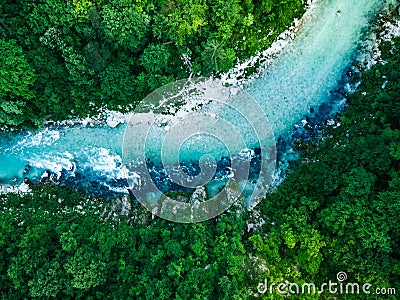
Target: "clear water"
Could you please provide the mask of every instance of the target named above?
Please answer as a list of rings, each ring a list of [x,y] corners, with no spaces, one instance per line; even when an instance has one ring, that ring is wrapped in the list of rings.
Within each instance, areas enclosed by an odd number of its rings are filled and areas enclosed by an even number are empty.
[[[388,4],[384,1],[374,0],[321,0],[313,13],[308,16],[301,33],[295,39],[273,62],[258,79],[251,83],[247,90],[264,109],[277,136],[291,130],[294,122],[302,119],[312,106],[316,111],[319,106],[329,98],[330,92],[337,87],[339,79],[351,62],[363,41],[363,33],[368,30],[368,25],[377,12]]]
[[[387,1],[369,0],[321,0],[307,16],[297,37],[287,45],[259,77],[246,83],[246,90],[264,110],[259,114],[266,114],[276,137],[289,133],[295,124],[305,117],[311,107],[317,111],[319,106],[329,100],[330,92],[337,87],[338,81],[345,72],[362,42],[364,33],[379,10],[388,5]],[[40,178],[45,170],[50,170],[55,176],[63,178],[66,183],[71,182],[77,183],[86,189],[99,192],[108,190],[123,191],[123,181],[126,171],[122,165],[122,143],[126,126],[122,124],[113,129],[106,125],[93,127],[79,125],[67,127],[56,127],[34,132],[4,133],[0,134],[0,185],[20,184],[25,177],[34,182]],[[204,150],[193,145],[205,145],[200,140],[184,143],[181,158],[200,156],[204,154]],[[234,125],[240,127],[240,118],[230,118],[238,123]],[[223,146],[215,148],[221,150],[220,156],[224,155]],[[218,141],[210,139],[213,145],[219,145]],[[29,170],[24,168],[30,166]]]

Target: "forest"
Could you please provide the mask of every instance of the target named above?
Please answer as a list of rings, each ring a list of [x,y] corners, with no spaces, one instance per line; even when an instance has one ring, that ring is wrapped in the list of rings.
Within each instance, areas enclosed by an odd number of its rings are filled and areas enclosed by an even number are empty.
[[[336,299],[376,299],[375,288],[400,290],[400,59],[400,38],[380,45],[383,63],[362,72],[362,82],[357,91],[348,97],[348,106],[336,119],[342,126],[325,126],[322,138],[302,147],[300,159],[292,166],[284,182],[252,211],[247,211],[240,202],[216,218],[198,224],[178,224],[155,217],[134,203],[129,216],[114,214],[118,198],[111,201],[88,197],[82,192],[49,184],[33,185],[33,192],[22,196],[10,193],[0,196],[0,291],[2,299],[270,299],[283,299],[289,297],[278,292],[259,294],[259,283],[295,282],[299,285],[312,282],[317,286],[336,278],[336,273],[345,272],[348,277],[346,282],[371,283],[371,294],[334,295]],[[164,83],[187,76],[188,71],[181,58],[181,54],[191,54],[193,71],[203,74],[227,70],[239,59],[247,57],[268,45],[304,8],[302,1],[221,1],[217,0],[121,1],[20,1],[16,3],[7,0],[0,5],[0,62],[0,121],[4,126],[39,127],[47,119],[59,120],[87,114],[104,105],[117,109],[140,100],[142,96]],[[327,293],[304,295],[290,295],[291,299],[334,299]],[[398,299],[399,295],[385,295],[378,299]],[[262,220],[261,225],[251,229],[248,225]],[[127,32],[134,32],[135,39],[129,39]],[[265,39],[259,38],[273,32]]]

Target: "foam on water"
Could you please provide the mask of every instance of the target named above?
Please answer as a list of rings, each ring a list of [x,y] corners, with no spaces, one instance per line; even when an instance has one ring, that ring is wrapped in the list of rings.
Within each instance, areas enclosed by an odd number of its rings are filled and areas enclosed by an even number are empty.
[[[34,182],[38,181],[46,170],[55,175],[54,179],[58,180],[62,178],[72,180],[76,178],[85,178],[88,182],[97,180],[101,177],[108,177],[112,180],[121,178],[121,147],[124,130],[123,124],[113,128],[107,125],[88,127],[80,125],[69,127],[46,128],[38,132],[24,132],[17,135],[12,133],[5,133],[0,136],[0,183],[13,184],[21,183],[22,178],[27,178]]]
[[[48,128],[47,128],[42,131],[34,133],[30,132],[15,145],[12,150],[18,151],[19,148],[29,148],[39,146],[49,146],[55,143],[60,137],[60,132],[55,130],[52,130]]]

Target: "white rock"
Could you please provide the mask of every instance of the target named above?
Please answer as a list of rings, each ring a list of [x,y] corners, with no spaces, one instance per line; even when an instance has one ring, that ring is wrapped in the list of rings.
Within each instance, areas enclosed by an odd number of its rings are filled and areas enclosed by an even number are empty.
[[[332,119],[330,119],[326,121],[328,123],[325,123],[329,126],[331,126],[335,125],[335,121]]]
[[[204,202],[206,199],[206,191],[204,186],[197,186],[195,190],[191,196],[190,201],[192,203]]]
[[[20,191],[22,193],[27,193],[31,191],[31,190],[28,184],[24,183],[23,183],[18,187],[18,191]]]

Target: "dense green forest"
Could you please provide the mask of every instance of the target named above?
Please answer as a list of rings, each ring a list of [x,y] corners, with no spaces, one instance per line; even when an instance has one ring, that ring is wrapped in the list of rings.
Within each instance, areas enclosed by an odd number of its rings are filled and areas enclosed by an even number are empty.
[[[63,120],[95,113],[99,107],[124,110],[128,104],[133,106],[158,87],[175,80],[188,77],[189,73],[206,75],[228,70],[240,59],[248,58],[259,50],[266,49],[271,43],[296,17],[300,17],[304,11],[303,0],[190,0],[62,0],[42,0],[28,1],[2,0],[0,4],[0,125],[19,126],[41,126],[44,120]],[[184,63],[183,56],[191,58],[191,71]]]
[[[180,224],[154,218],[140,206],[133,206],[129,216],[109,217],[110,205],[64,188],[41,185],[33,186],[34,192],[22,197],[12,194],[2,196],[0,212],[0,290],[3,299],[24,299],[28,297],[74,299],[252,299],[260,282],[279,283],[285,280],[299,284],[312,282],[316,284],[336,280],[337,272],[347,272],[347,282],[372,283],[371,294],[337,294],[335,299],[398,299],[399,295],[380,297],[373,294],[376,287],[400,289],[400,98],[400,38],[380,45],[385,64],[378,64],[363,73],[363,81],[357,92],[348,98],[349,106],[340,118],[341,126],[325,128],[324,138],[308,147],[283,184],[258,205],[256,211],[248,212],[238,205],[216,218],[199,224]],[[291,296],[294,299],[332,299],[333,295],[325,294]],[[261,299],[281,299],[286,297],[276,292],[260,295]],[[266,221],[262,226],[248,230],[247,224],[257,221],[261,217]]]
[[[363,72],[363,80],[357,92],[348,98],[349,105],[338,120],[342,126],[324,128],[324,137],[302,150],[301,157],[280,186],[250,212],[238,204],[214,219],[196,224],[178,224],[154,217],[134,202],[128,216],[118,214],[118,198],[110,202],[88,197],[79,192],[45,183],[32,186],[33,192],[22,196],[10,194],[0,196],[0,299],[254,299],[259,283],[313,283],[317,285],[336,280],[337,272],[347,272],[347,282],[371,283],[370,295],[337,294],[293,295],[292,299],[399,299],[400,288],[400,38],[380,45],[385,64],[378,64]],[[182,53],[191,55],[193,71],[205,74],[228,69],[239,58],[244,58],[269,45],[274,37],[304,10],[301,1],[183,1],[105,1],[13,1],[7,0],[0,3],[0,124],[14,126],[38,126],[46,119],[62,119],[86,114],[105,104],[113,108],[134,103],[159,85],[186,76],[188,72],[181,59]],[[397,295],[379,297],[373,294],[376,288],[396,288]],[[257,299],[283,299],[287,296],[275,292],[259,294]],[[262,218],[265,222],[250,230],[248,224],[259,223]]]

